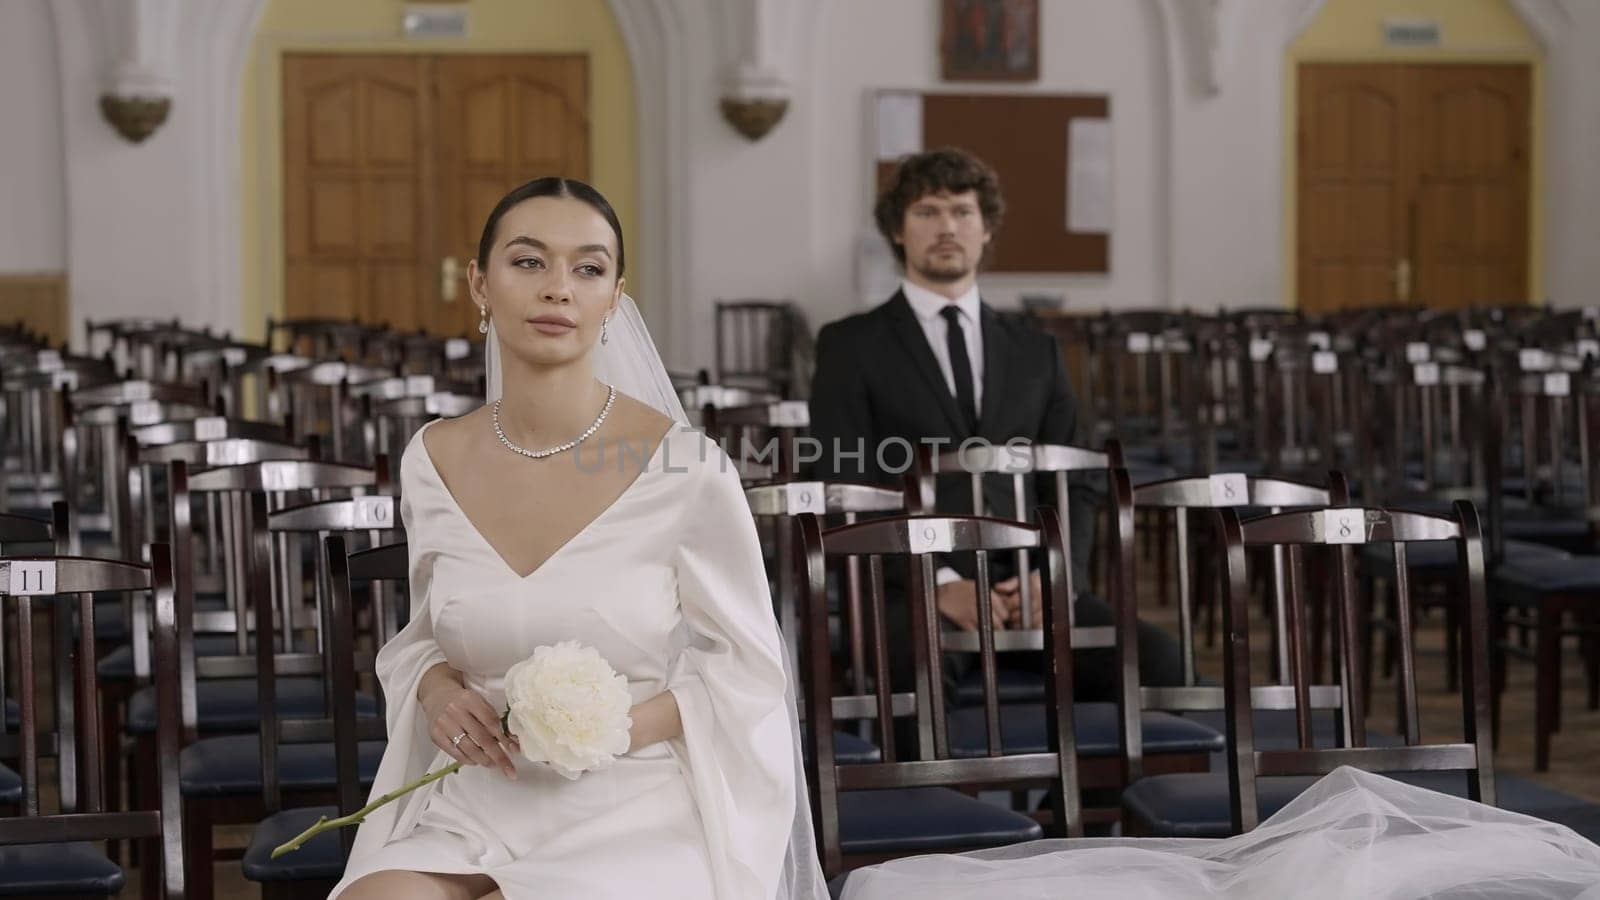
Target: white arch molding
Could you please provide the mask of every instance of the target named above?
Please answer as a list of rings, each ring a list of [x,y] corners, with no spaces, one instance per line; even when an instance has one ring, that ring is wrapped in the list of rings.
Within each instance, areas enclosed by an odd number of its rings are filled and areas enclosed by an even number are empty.
[[[630,56],[636,93],[638,161],[638,253],[652,282],[639,297],[641,310],[668,366],[684,365],[692,323],[678,311],[691,309],[686,270],[691,239],[689,231],[687,108],[689,104],[682,5],[672,0],[607,0]]]

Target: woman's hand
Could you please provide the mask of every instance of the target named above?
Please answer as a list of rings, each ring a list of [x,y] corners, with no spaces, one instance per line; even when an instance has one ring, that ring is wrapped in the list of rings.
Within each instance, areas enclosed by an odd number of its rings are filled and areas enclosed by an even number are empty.
[[[630,710],[631,727],[629,753],[654,743],[678,737],[682,734],[682,721],[676,698],[669,689],[645,701],[634,705]]]
[[[453,758],[466,764],[499,767],[508,778],[516,779],[515,768],[507,752],[520,752],[515,738],[502,730],[499,716],[481,694],[464,686],[460,673],[442,662],[426,672],[418,689],[418,695],[433,743]]]

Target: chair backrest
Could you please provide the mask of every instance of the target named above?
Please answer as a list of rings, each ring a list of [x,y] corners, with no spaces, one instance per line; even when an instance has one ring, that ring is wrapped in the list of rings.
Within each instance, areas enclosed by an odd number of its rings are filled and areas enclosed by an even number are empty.
[[[315,434],[325,438],[334,460],[347,461],[353,459],[348,453],[357,445],[356,412],[351,402],[354,385],[387,379],[393,372],[372,367],[339,361],[322,361],[281,374],[288,396],[288,412],[298,433],[296,437]]]
[[[364,535],[368,546],[379,546],[386,535],[396,535],[401,527],[399,498],[386,493],[390,488],[387,457],[380,456],[375,468],[377,494],[320,501],[284,508],[270,514],[267,528],[274,533],[316,534],[320,551],[322,539],[334,534],[345,536]],[[333,574],[327,569],[325,557],[319,553],[317,557],[316,581],[319,605],[326,601]],[[376,616],[374,623],[378,633],[393,633],[388,617],[392,607],[382,595],[375,597]]]
[[[10,549],[18,544],[54,544],[54,554],[61,556],[73,555],[68,539],[70,510],[66,501],[55,501],[51,507],[51,520],[46,520],[9,513],[0,513],[0,552],[15,555]]]
[[[1105,381],[1110,396],[1113,433],[1126,440],[1156,439],[1165,446],[1170,439],[1177,404],[1173,402],[1174,381],[1171,354],[1181,348],[1185,353],[1191,349],[1181,330],[1181,315],[1168,311],[1133,310],[1109,315],[1107,339],[1103,345],[1104,361],[1107,371]]]
[[[396,460],[412,438],[423,425],[435,418],[455,418],[473,411],[484,404],[484,395],[473,392],[435,392],[424,396],[411,396],[372,402],[369,425],[373,426],[369,451],[373,453],[386,453]]]
[[[1064,617],[1068,560],[1063,536],[1054,509],[1040,509],[1038,526],[983,517],[899,516],[823,530],[816,514],[803,514],[799,521],[806,573],[804,683],[811,749],[808,776],[813,789],[814,818],[826,872],[837,873],[841,863],[838,794],[843,791],[946,785],[979,786],[1046,780],[1052,783],[1053,827],[1072,837],[1082,833],[1072,702],[1072,633]],[[1045,656],[1048,753],[1004,755],[1000,738],[995,635],[991,620],[989,554],[1027,548],[1045,554]],[[874,700],[862,713],[876,723],[883,761],[838,766],[834,754],[833,658],[830,651],[826,575],[829,557],[866,557],[870,574],[867,613],[876,663]],[[944,650],[935,595],[935,553],[971,553],[977,556],[980,656],[987,756],[955,760],[950,754],[941,661]],[[890,639],[906,639],[912,646],[915,672],[914,707],[919,759],[904,759],[896,747],[887,648]],[[911,575],[906,597],[911,619],[910,635],[888,635],[883,574],[885,557],[908,561]]]
[[[140,449],[139,460],[141,464],[162,464],[181,461],[193,467],[205,468],[251,464],[274,460],[292,461],[309,459],[312,455],[311,448],[258,439],[226,437],[208,440],[203,438],[191,441],[149,446]]]
[[[328,718],[277,721],[277,741],[284,743],[333,741],[339,815],[350,815],[362,806],[359,771],[359,741],[386,738],[384,717],[358,717],[356,704],[359,677],[375,677],[375,654],[358,650],[356,643],[352,559],[364,554],[348,552],[344,536],[327,536],[322,547],[332,586],[324,617],[324,666],[327,672],[329,692]],[[277,772],[263,768],[262,780],[267,810],[282,808]],[[355,829],[341,829],[342,849],[347,857],[354,841]],[[389,551],[398,546],[401,560],[400,579],[405,578],[405,544],[380,546],[376,551]],[[394,633],[386,630],[377,636],[380,647]]]
[[[1219,473],[1206,476],[1172,478],[1131,487],[1131,502],[1135,509],[1159,509],[1175,511],[1179,625],[1185,687],[1197,686],[1194,656],[1194,617],[1199,557],[1196,553],[1190,511],[1229,508],[1252,508],[1274,514],[1288,508],[1315,507],[1349,503],[1349,488],[1342,473],[1334,472],[1329,475],[1329,488],[1280,478],[1253,476],[1240,473]],[[1284,631],[1288,601],[1284,554],[1276,549],[1272,555],[1273,576],[1271,581],[1276,619],[1276,650],[1280,677],[1287,678],[1287,636]],[[1129,590],[1130,605],[1137,606],[1137,590]],[[1215,706],[1202,707],[1220,709],[1220,692],[1215,693]]]
[[[258,601],[252,566],[253,507],[258,496],[267,512],[287,507],[293,499],[331,499],[334,492],[370,490],[378,485],[378,474],[371,469],[307,461],[274,461],[204,470],[191,475],[188,464],[180,459],[166,464],[168,532],[177,550],[175,590],[184,613],[180,621],[185,659],[182,676],[189,685],[197,671],[193,655],[193,635],[196,630],[235,635],[235,657],[247,657],[250,623],[261,611],[252,607],[261,602],[277,602],[277,620],[286,623],[283,649],[289,649],[288,629],[319,625],[319,621],[305,610],[303,561],[299,554],[290,554],[288,533],[271,534],[264,515],[260,528],[274,551],[268,571],[269,601]],[[194,495],[201,495],[207,500],[206,545],[218,548],[222,590],[228,601],[227,609],[200,612],[193,609],[197,568],[194,557],[197,533],[192,517]],[[134,645],[135,676],[144,675],[148,651],[136,626]],[[214,660],[206,662],[214,677],[245,677],[254,674],[253,669],[238,667],[223,673]],[[184,693],[186,721],[194,721],[193,692]]]
[[[168,383],[143,379],[135,379],[108,383],[76,390],[71,394],[71,402],[79,409],[100,406],[120,407],[153,401],[161,404],[186,405],[204,408],[208,405],[202,390],[190,385]]]
[[[166,896],[183,897],[184,879],[181,804],[178,781],[179,721],[177,627],[169,546],[159,543],[150,547],[151,565],[61,556],[7,557],[0,560],[0,602],[15,609],[19,670],[20,732],[11,734],[0,716],[0,755],[20,758],[23,792],[20,815],[0,818],[0,845],[150,838],[160,841],[160,859],[147,858],[144,865],[161,865]],[[78,715],[74,699],[97,697],[94,613],[94,594],[151,594],[155,613],[157,645],[157,809],[112,811],[104,790],[101,723],[97,714]],[[55,733],[41,736],[37,700],[33,616],[37,598],[50,598],[46,607],[53,613],[54,676],[60,680],[54,698]],[[39,774],[40,751],[56,756],[60,811],[47,814],[41,809]],[[77,635],[70,633],[75,612]]]
[[[357,351],[364,337],[372,327],[350,320],[323,318],[307,318],[276,320],[269,318],[267,324],[266,345],[274,346],[280,332],[286,336],[286,350],[327,358],[335,358]]]
[[[1478,425],[1484,414],[1486,371],[1437,360],[1438,349],[1427,343],[1413,341],[1403,345],[1414,362],[1395,361],[1384,384],[1391,409],[1390,451],[1387,459],[1388,474],[1385,497],[1389,503],[1402,503],[1408,498],[1483,500],[1484,480]]]
[[[142,427],[133,427],[132,434],[141,447],[153,447],[194,442],[202,443],[231,439],[256,441],[266,444],[288,444],[287,430],[280,424],[216,416],[205,415],[189,420],[168,420]]]
[[[777,557],[773,574],[777,589],[778,621],[792,659],[800,659],[800,599],[803,588],[795,562],[796,534],[794,523],[798,516],[808,513],[839,518],[846,524],[853,524],[860,515],[905,513],[907,493],[879,486],[838,482],[792,482],[746,486],[745,499],[758,523],[771,522]],[[851,664],[848,676],[857,695],[866,691],[866,663],[859,559],[851,558],[844,561],[842,605]]]
[[[767,467],[774,479],[787,480],[798,476],[801,464],[816,460],[802,458],[800,439],[810,426],[809,405],[803,401],[780,401],[742,406],[705,409],[702,414],[702,426],[710,436],[719,441],[731,458]]]
[[[794,336],[790,333],[795,322],[792,303],[751,300],[747,301],[720,301],[716,303],[714,317],[716,369],[718,382],[770,390],[782,397],[790,396],[792,388],[788,356],[793,346]]]
[[[46,507],[55,495],[74,500],[80,456],[80,440],[73,429],[74,411],[67,399],[68,390],[81,382],[77,372],[57,370],[3,376],[5,423],[5,457],[21,459],[21,470],[26,476],[32,508]],[[9,488],[10,475],[1,473],[0,484]],[[10,509],[14,504],[6,497],[0,497]]]
[[[1457,501],[1451,518],[1384,508],[1342,507],[1282,513],[1241,522],[1237,509],[1219,509],[1228,586],[1224,617],[1228,640],[1224,658],[1231,805],[1235,831],[1249,831],[1257,822],[1256,781],[1257,776],[1325,774],[1344,764],[1373,771],[1467,771],[1470,798],[1493,805],[1495,796],[1490,719],[1490,693],[1484,551],[1477,512],[1469,502]],[[1256,750],[1253,729],[1254,698],[1248,623],[1252,604],[1246,557],[1248,548],[1283,546],[1289,549],[1292,577],[1297,577],[1306,551],[1328,555],[1334,575],[1332,597],[1338,620],[1338,671],[1343,747],[1315,748],[1312,741],[1310,687],[1301,622],[1291,619],[1290,667],[1299,747],[1281,750]],[[1457,548],[1460,579],[1463,729],[1462,741],[1423,745],[1419,724],[1412,608],[1406,547],[1416,541],[1452,541]],[[1355,548],[1378,543],[1392,545],[1400,648],[1399,698],[1404,746],[1368,747],[1360,661]]]
[[[934,456],[925,462],[919,455],[918,474],[922,511],[936,511],[935,480],[942,475],[964,474],[969,478],[972,515],[992,515],[985,486],[995,477],[1010,477],[1010,499],[1015,520],[1024,521],[1030,507],[1029,488],[1032,476],[1053,476],[1053,500],[1070,548],[1073,538],[1070,521],[1072,473],[1106,472],[1123,465],[1121,443],[1109,439],[1104,450],[1061,445],[1012,443],[998,446],[986,443],[969,442],[959,450]],[[1032,591],[1029,578],[1020,580],[1023,630],[1038,627],[1032,620]],[[1016,572],[1029,571],[1029,554],[1025,548],[1015,554]],[[1069,620],[1075,620],[1075,615],[1069,606]]]

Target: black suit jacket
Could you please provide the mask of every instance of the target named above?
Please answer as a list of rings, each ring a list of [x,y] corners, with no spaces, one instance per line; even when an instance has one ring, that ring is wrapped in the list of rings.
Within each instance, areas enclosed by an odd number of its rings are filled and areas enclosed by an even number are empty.
[[[982,400],[976,434],[969,430],[904,292],[873,309],[826,325],[818,335],[810,408],[812,435],[821,442],[822,458],[813,468],[813,477],[828,480],[865,481],[899,487],[902,476],[891,470],[907,464],[905,447],[929,438],[943,441],[937,452],[955,451],[963,441],[976,436],[998,446],[1016,438],[1042,444],[1083,444],[1078,408],[1056,341],[1026,317],[1000,313],[980,303],[984,366]],[[1075,588],[1087,589],[1085,573],[1094,538],[1095,510],[1103,493],[1104,478],[1073,478],[1069,511]],[[972,513],[969,481],[950,475],[937,479],[937,511],[952,514]],[[985,483],[985,501],[989,515],[1009,518],[1015,515],[1011,476],[990,476]],[[1055,503],[1053,479],[1030,479],[1028,495],[1035,505]],[[997,580],[1008,575],[1009,554],[996,555],[992,563]],[[969,578],[974,564],[970,556],[949,563]],[[859,457],[841,456],[834,447],[854,451],[859,444],[866,451]],[[1031,520],[1032,508],[1022,512]]]

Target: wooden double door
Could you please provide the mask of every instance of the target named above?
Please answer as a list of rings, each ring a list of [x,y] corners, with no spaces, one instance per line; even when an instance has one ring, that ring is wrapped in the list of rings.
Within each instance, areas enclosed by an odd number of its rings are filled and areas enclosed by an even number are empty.
[[[283,58],[285,310],[286,317],[338,317],[449,336],[476,334],[478,315],[465,284],[466,263],[475,253],[485,217],[508,190],[534,177],[553,175],[587,179],[590,168],[587,58],[581,55],[402,55],[288,53]]]
[[[1527,65],[1474,65],[1302,64],[1299,69],[1298,108],[1297,292],[1300,308],[1312,312],[1385,304],[1419,304],[1443,309],[1529,300],[1529,243],[1530,71]]]

